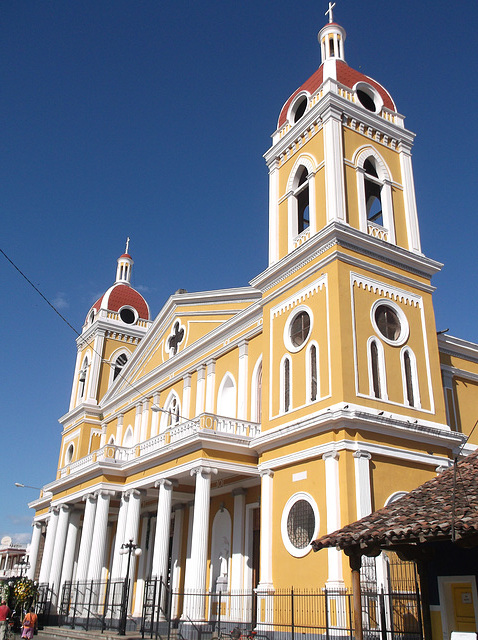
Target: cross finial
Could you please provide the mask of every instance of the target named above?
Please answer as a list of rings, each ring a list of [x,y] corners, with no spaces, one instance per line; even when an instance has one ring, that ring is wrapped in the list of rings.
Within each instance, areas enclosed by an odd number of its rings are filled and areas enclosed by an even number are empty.
[[[127,236],[126,243],[125,254],[128,254],[130,238],[128,237]]]
[[[335,7],[336,3],[329,2],[329,8],[324,14],[329,16],[329,23],[332,23],[333,21],[333,8]]]

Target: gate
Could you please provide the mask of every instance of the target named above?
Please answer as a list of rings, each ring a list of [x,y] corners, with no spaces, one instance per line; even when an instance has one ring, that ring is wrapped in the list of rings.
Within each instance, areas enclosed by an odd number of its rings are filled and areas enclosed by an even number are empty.
[[[69,582],[64,583],[61,596],[59,612],[60,624],[73,628],[78,627],[83,628],[87,631],[93,629],[98,629],[102,631],[107,629],[118,630],[121,619],[121,614],[124,609],[123,604],[125,589],[125,581],[82,581],[73,583]]]

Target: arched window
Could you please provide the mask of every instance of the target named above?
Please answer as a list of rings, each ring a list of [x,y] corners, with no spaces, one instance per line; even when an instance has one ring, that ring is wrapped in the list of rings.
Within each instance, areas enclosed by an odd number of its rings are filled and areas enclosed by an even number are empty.
[[[374,148],[368,147],[361,150],[355,159],[357,175],[357,182],[360,225],[360,229],[369,235],[393,243],[395,242],[395,231],[393,215],[391,180],[390,173],[384,161]]]
[[[282,362],[281,369],[281,411],[284,413],[290,411],[291,403],[291,363],[289,358],[285,357]]]
[[[123,447],[128,448],[132,447],[134,442],[133,437],[133,430],[130,424],[127,429],[124,436],[122,445]]]
[[[219,387],[217,403],[217,414],[221,416],[236,418],[236,400],[237,396],[236,391],[236,386],[232,377],[228,372],[224,377]]]
[[[307,353],[307,379],[308,397],[308,401],[312,402],[316,401],[319,394],[318,362],[318,350],[317,345],[313,343],[310,346]]]
[[[160,430],[162,431],[169,427],[173,426],[180,422],[180,405],[179,398],[175,392],[171,392],[165,404],[161,419]]]
[[[368,359],[369,381],[369,394],[373,397],[383,399],[387,399],[387,391],[385,367],[383,346],[380,341],[374,338],[370,338],[368,344]]]
[[[404,404],[413,407],[420,408],[420,401],[417,372],[415,354],[407,347],[402,350],[402,378],[403,382]]]
[[[316,231],[315,208],[315,168],[316,164],[314,159],[308,155],[303,155],[298,158],[289,176],[287,185],[288,211],[288,247],[290,251],[299,246],[309,238]]]
[[[113,380],[115,380],[125,365],[128,359],[126,354],[122,353],[116,358],[114,367],[113,376]]]

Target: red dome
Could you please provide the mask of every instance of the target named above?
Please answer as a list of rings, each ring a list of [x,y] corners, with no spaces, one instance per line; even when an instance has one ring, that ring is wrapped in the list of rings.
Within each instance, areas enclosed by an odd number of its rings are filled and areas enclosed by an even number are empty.
[[[350,67],[344,62],[336,59],[337,81],[343,85],[351,89],[359,82],[364,82],[374,87],[379,94],[386,108],[396,112],[396,107],[394,101],[384,87],[374,80]],[[312,95],[320,87],[323,82],[323,65],[321,65],[315,73],[300,87],[293,93],[284,105],[280,113],[278,123],[278,128],[282,127],[286,121],[289,108],[295,97],[302,91],[306,91]]]
[[[115,284],[107,290],[103,296],[97,300],[90,310],[87,317],[88,318],[94,309],[96,313],[101,309],[117,312],[123,307],[127,306],[133,308],[137,313],[139,318],[146,320],[150,320],[150,314],[148,305],[142,295],[130,286],[126,284]]]

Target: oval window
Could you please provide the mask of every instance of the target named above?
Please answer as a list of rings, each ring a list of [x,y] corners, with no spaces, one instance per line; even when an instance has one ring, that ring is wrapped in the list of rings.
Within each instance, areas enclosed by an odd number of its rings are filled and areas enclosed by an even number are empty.
[[[290,328],[290,341],[294,347],[299,347],[304,344],[307,339],[309,335],[310,329],[310,316],[306,311],[302,311],[296,315],[291,323]]]
[[[136,319],[136,314],[131,308],[125,307],[120,310],[119,314],[122,321],[127,324],[134,324],[134,323]]]
[[[375,321],[380,333],[386,338],[391,341],[395,341],[399,340],[402,331],[401,324],[399,317],[395,310],[389,306],[384,304],[379,304],[375,310]]]

